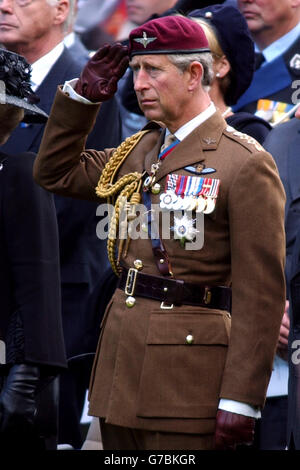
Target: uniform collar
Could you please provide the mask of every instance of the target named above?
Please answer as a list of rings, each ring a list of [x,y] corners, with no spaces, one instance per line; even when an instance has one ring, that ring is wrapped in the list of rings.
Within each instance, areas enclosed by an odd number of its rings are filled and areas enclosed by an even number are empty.
[[[175,137],[180,141],[181,141],[191,133],[195,129],[200,125],[203,123],[213,115],[216,111],[215,105],[214,105],[212,101],[209,106],[202,112],[193,118],[193,119],[186,123],[181,127],[174,133]],[[169,129],[166,129],[166,132],[165,137],[167,137],[170,133]]]
[[[156,176],[157,182],[159,180],[168,174],[189,165],[192,165],[201,161],[205,161],[209,154],[206,154],[202,151],[211,150],[216,150],[224,130],[227,125],[226,121],[222,118],[220,111],[214,111],[214,113],[203,121],[188,134],[173,150],[171,154],[166,158],[160,166]],[[161,136],[154,147],[145,157],[145,168],[150,175],[151,171],[151,165],[157,162],[157,158],[160,147],[162,143],[163,137]]]

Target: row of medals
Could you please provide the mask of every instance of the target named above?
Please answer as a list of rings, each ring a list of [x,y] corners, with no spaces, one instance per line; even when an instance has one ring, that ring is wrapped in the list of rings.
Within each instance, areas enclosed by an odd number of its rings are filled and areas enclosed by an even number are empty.
[[[160,195],[160,208],[168,210],[178,210],[195,211],[199,213],[209,214],[213,212],[215,208],[215,198],[201,196],[186,196],[178,195],[172,190],[168,190]],[[153,194],[159,194],[161,190],[161,186],[159,183],[155,183],[155,175],[159,167],[159,163],[152,165],[151,170],[151,175],[146,178],[144,182],[143,187],[144,191],[149,191],[150,189]]]

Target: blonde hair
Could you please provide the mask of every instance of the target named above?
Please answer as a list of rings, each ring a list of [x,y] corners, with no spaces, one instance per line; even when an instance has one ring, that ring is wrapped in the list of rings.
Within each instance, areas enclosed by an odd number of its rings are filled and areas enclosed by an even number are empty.
[[[214,27],[212,26],[206,21],[202,18],[191,17],[191,19],[199,24],[203,30],[208,41],[212,56],[215,63],[220,59],[225,56],[230,66],[230,70],[228,74],[227,74],[221,79],[219,81],[220,88],[225,99],[225,97],[227,92],[232,82],[232,70],[231,65],[227,57],[224,53],[217,38],[217,34]]]
[[[201,18],[191,18],[200,25],[203,30],[208,41],[211,52],[214,56],[221,57],[225,54],[224,53],[218,41],[214,28],[203,19]]]

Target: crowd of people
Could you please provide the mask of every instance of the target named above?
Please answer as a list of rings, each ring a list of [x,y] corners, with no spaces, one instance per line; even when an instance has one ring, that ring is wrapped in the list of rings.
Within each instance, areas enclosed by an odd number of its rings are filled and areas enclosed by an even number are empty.
[[[189,0],[1,0],[0,5],[0,110],[2,117],[0,135],[0,238],[3,244],[0,259],[1,288],[4,305],[0,315],[0,448],[18,447],[35,450],[78,449],[131,450],[201,450],[249,448],[256,450],[300,449],[299,365],[300,271],[300,202],[297,154],[300,126],[299,87],[300,61],[300,0],[227,0],[220,2]],[[80,424],[87,394],[91,426],[87,437]],[[167,223],[169,237],[160,226],[156,210]],[[110,216],[106,234],[98,234]],[[202,234],[201,246],[194,243]]]

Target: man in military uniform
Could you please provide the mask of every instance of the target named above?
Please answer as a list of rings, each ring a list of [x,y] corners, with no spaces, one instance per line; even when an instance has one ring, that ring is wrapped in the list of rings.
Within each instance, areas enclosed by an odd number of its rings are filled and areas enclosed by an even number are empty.
[[[252,112],[272,123],[277,122],[288,112],[292,109],[299,99],[300,59],[299,49],[300,43],[300,1],[279,0],[237,0],[238,6],[245,18],[255,44],[257,54],[256,69],[251,85],[241,98],[235,107],[235,111],[240,110]]]
[[[254,140],[228,126],[206,93],[211,80],[212,60],[206,37],[198,24],[186,18],[173,16],[151,20],[130,33],[129,54],[134,75],[134,85],[141,108],[151,122],[144,130],[128,139],[117,149],[108,149],[103,152],[84,149],[85,140],[92,127],[101,103],[113,94],[128,62],[127,49],[117,44],[100,49],[84,68],[80,78],[58,90],[34,170],[35,180],[51,191],[69,196],[102,201],[108,197],[115,200],[115,211],[112,216],[108,242],[109,258],[120,278],[119,285],[105,314],[90,383],[90,414],[100,417],[103,449],[235,449],[236,444],[252,442],[255,419],[260,416],[271,371],[285,299],[284,270],[284,193],[273,158]],[[115,235],[124,198],[128,201],[131,216],[141,196],[148,216],[158,204],[162,210],[170,211],[171,232],[180,234],[163,240],[162,233],[155,234],[151,222],[149,235],[120,241],[117,258]],[[204,245],[193,252],[187,249],[199,229],[193,225],[195,213],[204,217]],[[175,209],[188,208],[194,217],[178,216]],[[171,132],[174,141],[162,150],[160,149]]]

